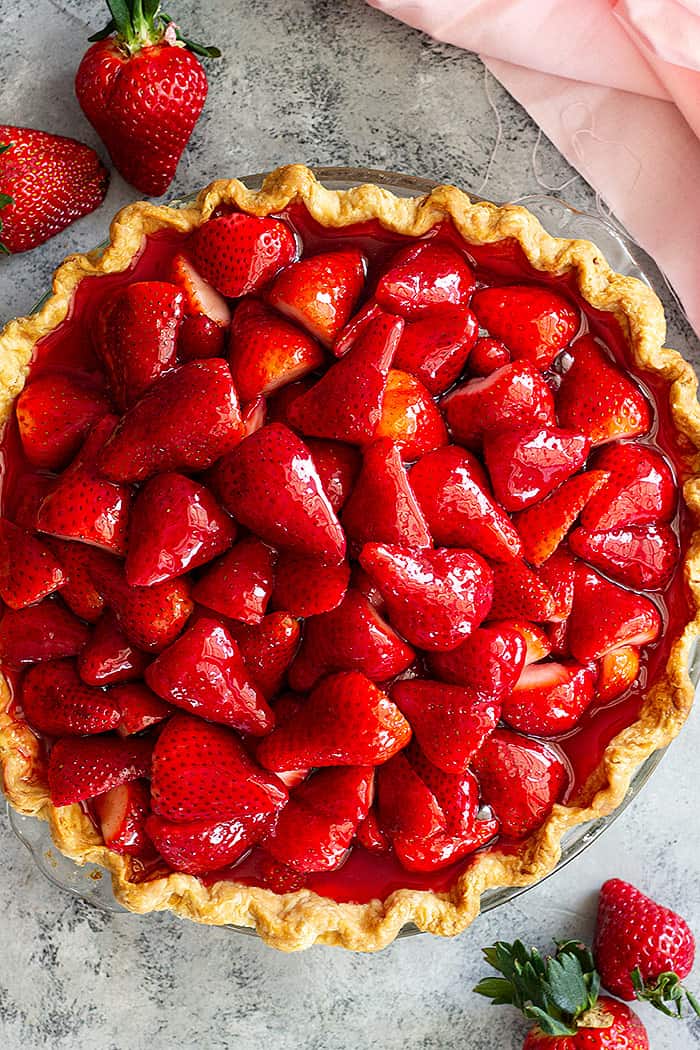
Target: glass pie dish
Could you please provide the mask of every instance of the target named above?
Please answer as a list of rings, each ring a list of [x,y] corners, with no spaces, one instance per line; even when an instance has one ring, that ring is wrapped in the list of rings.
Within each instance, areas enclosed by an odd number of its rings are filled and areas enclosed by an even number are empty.
[[[645,258],[642,250],[611,224],[596,216],[582,212],[556,198],[540,195],[518,199],[517,203],[525,205],[551,233],[564,237],[591,240],[600,248],[614,270],[621,274],[635,277],[651,285],[647,271],[653,271],[653,263]],[[17,835],[32,854],[39,868],[51,881],[84,900],[111,911],[123,910],[112,896],[109,878],[104,878],[101,869],[89,864],[82,868],[53,849],[46,825],[11,811],[10,822]],[[331,190],[342,190],[367,182],[384,187],[397,196],[417,196],[428,192],[437,184],[424,180],[389,172],[338,168],[319,168],[314,173]],[[637,770],[623,804],[611,814],[570,830],[565,836],[557,869],[570,861],[592,842],[636,795],[659,763],[664,751],[655,751]],[[489,910],[525,891],[528,887],[514,887],[487,891],[482,898],[482,910]],[[252,189],[260,188],[263,176],[255,175],[241,180]],[[700,671],[695,653],[690,670],[693,683],[697,683]],[[191,204],[193,197],[173,202],[175,207]],[[410,925],[401,932],[406,935],[417,931]],[[253,931],[233,926],[229,928],[248,933]]]

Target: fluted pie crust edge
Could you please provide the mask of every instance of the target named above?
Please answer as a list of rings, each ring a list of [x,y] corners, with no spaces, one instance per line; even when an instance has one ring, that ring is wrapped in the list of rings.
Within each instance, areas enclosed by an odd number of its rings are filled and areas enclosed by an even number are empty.
[[[43,748],[26,723],[11,714],[9,685],[0,677],[0,758],[5,794],[17,811],[47,820],[56,848],[76,862],[99,864],[111,873],[115,897],[125,908],[138,913],[167,910],[200,923],[254,927],[265,942],[287,952],[322,943],[363,951],[379,950],[391,942],[406,923],[414,923],[419,929],[448,937],[465,929],[479,912],[481,894],[489,888],[530,885],[550,872],[559,860],[562,836],[574,826],[610,813],[623,801],[634,772],[652,752],[667,745],[679,731],[691,708],[694,690],[687,671],[693,644],[700,633],[700,530],[693,531],[683,568],[694,616],[671,647],[665,671],[647,692],[638,720],[615,736],[574,804],[557,804],[542,826],[521,843],[517,853],[479,853],[448,892],[402,889],[365,904],[338,903],[308,890],[282,894],[225,880],[206,885],[195,877],[177,873],[139,883],[137,862],[111,852],[78,804],[57,809],[49,801]],[[280,212],[291,202],[302,201],[313,218],[326,227],[338,228],[376,218],[388,230],[417,238],[448,217],[468,246],[515,238],[534,268],[550,275],[573,273],[580,296],[596,309],[612,312],[621,325],[637,367],[657,374],[666,380],[674,424],[686,449],[683,496],[695,520],[700,520],[700,408],[696,398],[697,380],[693,370],[678,352],[664,347],[665,323],[662,306],[655,294],[639,280],[614,273],[596,246],[587,241],[555,238],[522,206],[472,202],[466,194],[451,186],[439,186],[427,196],[401,199],[374,184],[337,192],[323,187],[307,167],[292,164],[269,173],[259,191],[248,190],[239,180],[217,180],[202,191],[193,205],[178,209],[141,202],[122,208],[111,224],[109,245],[102,251],[68,257],[54,273],[53,293],[37,314],[11,321],[0,335],[0,422],[4,421],[25,382],[34,344],[66,319],[74,291],[84,277],[126,270],[141,250],[145,236],[165,227],[187,233],[209,218],[218,206],[229,203],[257,216]]]

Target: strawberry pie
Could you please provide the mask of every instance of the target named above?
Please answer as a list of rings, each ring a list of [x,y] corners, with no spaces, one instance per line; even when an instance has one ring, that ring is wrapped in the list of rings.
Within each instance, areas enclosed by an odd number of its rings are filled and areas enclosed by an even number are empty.
[[[11,322],[0,337],[0,408],[3,420],[0,536],[0,754],[6,794],[17,810],[48,820],[55,843],[69,857],[108,868],[118,901],[135,912],[168,909],[201,923],[251,925],[270,944],[289,951],[321,941],[367,951],[383,947],[408,923],[443,936],[465,929],[488,888],[526,885],[553,870],[566,831],[618,807],[640,762],[678,733],[693,700],[687,662],[696,636],[699,413],[692,369],[664,342],[663,308],[647,285],[612,272],[594,244],[553,238],[520,206],[495,207],[444,185],[423,198],[400,199],[373,185],[331,192],[301,165],[275,170],[255,192],[237,180],[214,182],[187,208],[131,204],[115,218],[105,251],[67,259],[55,273],[53,294],[36,315]]]

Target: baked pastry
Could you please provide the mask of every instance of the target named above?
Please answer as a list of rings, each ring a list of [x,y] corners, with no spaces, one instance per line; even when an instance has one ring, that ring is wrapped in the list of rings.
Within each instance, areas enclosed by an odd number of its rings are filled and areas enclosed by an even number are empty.
[[[699,628],[696,609],[699,415],[694,372],[664,341],[663,308],[648,286],[612,272],[594,244],[551,238],[525,208],[475,202],[452,186],[403,200],[374,185],[330,192],[305,167],[273,171],[257,193],[236,180],[214,182],[187,208],[133,204],[116,215],[105,251],[68,258],[56,271],[53,293],[37,315],[11,322],[0,337],[3,479],[0,529],[1,663],[0,750],[6,795],[16,809],[48,820],[55,843],[67,856],[109,869],[118,901],[135,912],[167,909],[202,923],[252,925],[269,944],[290,951],[321,941],[363,951],[382,948],[409,922],[438,935],[457,934],[474,918],[486,888],[532,883],[554,868],[565,831],[617,807],[639,762],[677,734],[693,702],[687,662]]]

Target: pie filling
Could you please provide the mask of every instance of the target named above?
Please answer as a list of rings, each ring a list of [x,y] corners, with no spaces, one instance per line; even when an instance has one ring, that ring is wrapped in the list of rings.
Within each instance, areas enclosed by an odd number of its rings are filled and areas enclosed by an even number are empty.
[[[192,235],[153,233],[128,272],[83,279],[66,320],[37,344],[28,381],[2,438],[0,663],[12,690],[14,710],[46,744],[53,804],[81,803],[110,848],[130,858],[134,882],[181,870],[210,883],[226,878],[283,892],[306,887],[334,900],[365,902],[406,886],[447,892],[479,850],[510,850],[542,823],[556,802],[580,801],[610,739],[632,723],[689,615],[681,568],[691,524],[677,493],[682,461],[662,381],[634,373],[619,323],[581,301],[572,279],[535,272],[514,242],[468,247],[446,221],[421,241],[387,232],[377,222],[326,230],[294,204],[276,218],[259,219],[224,209]]]

